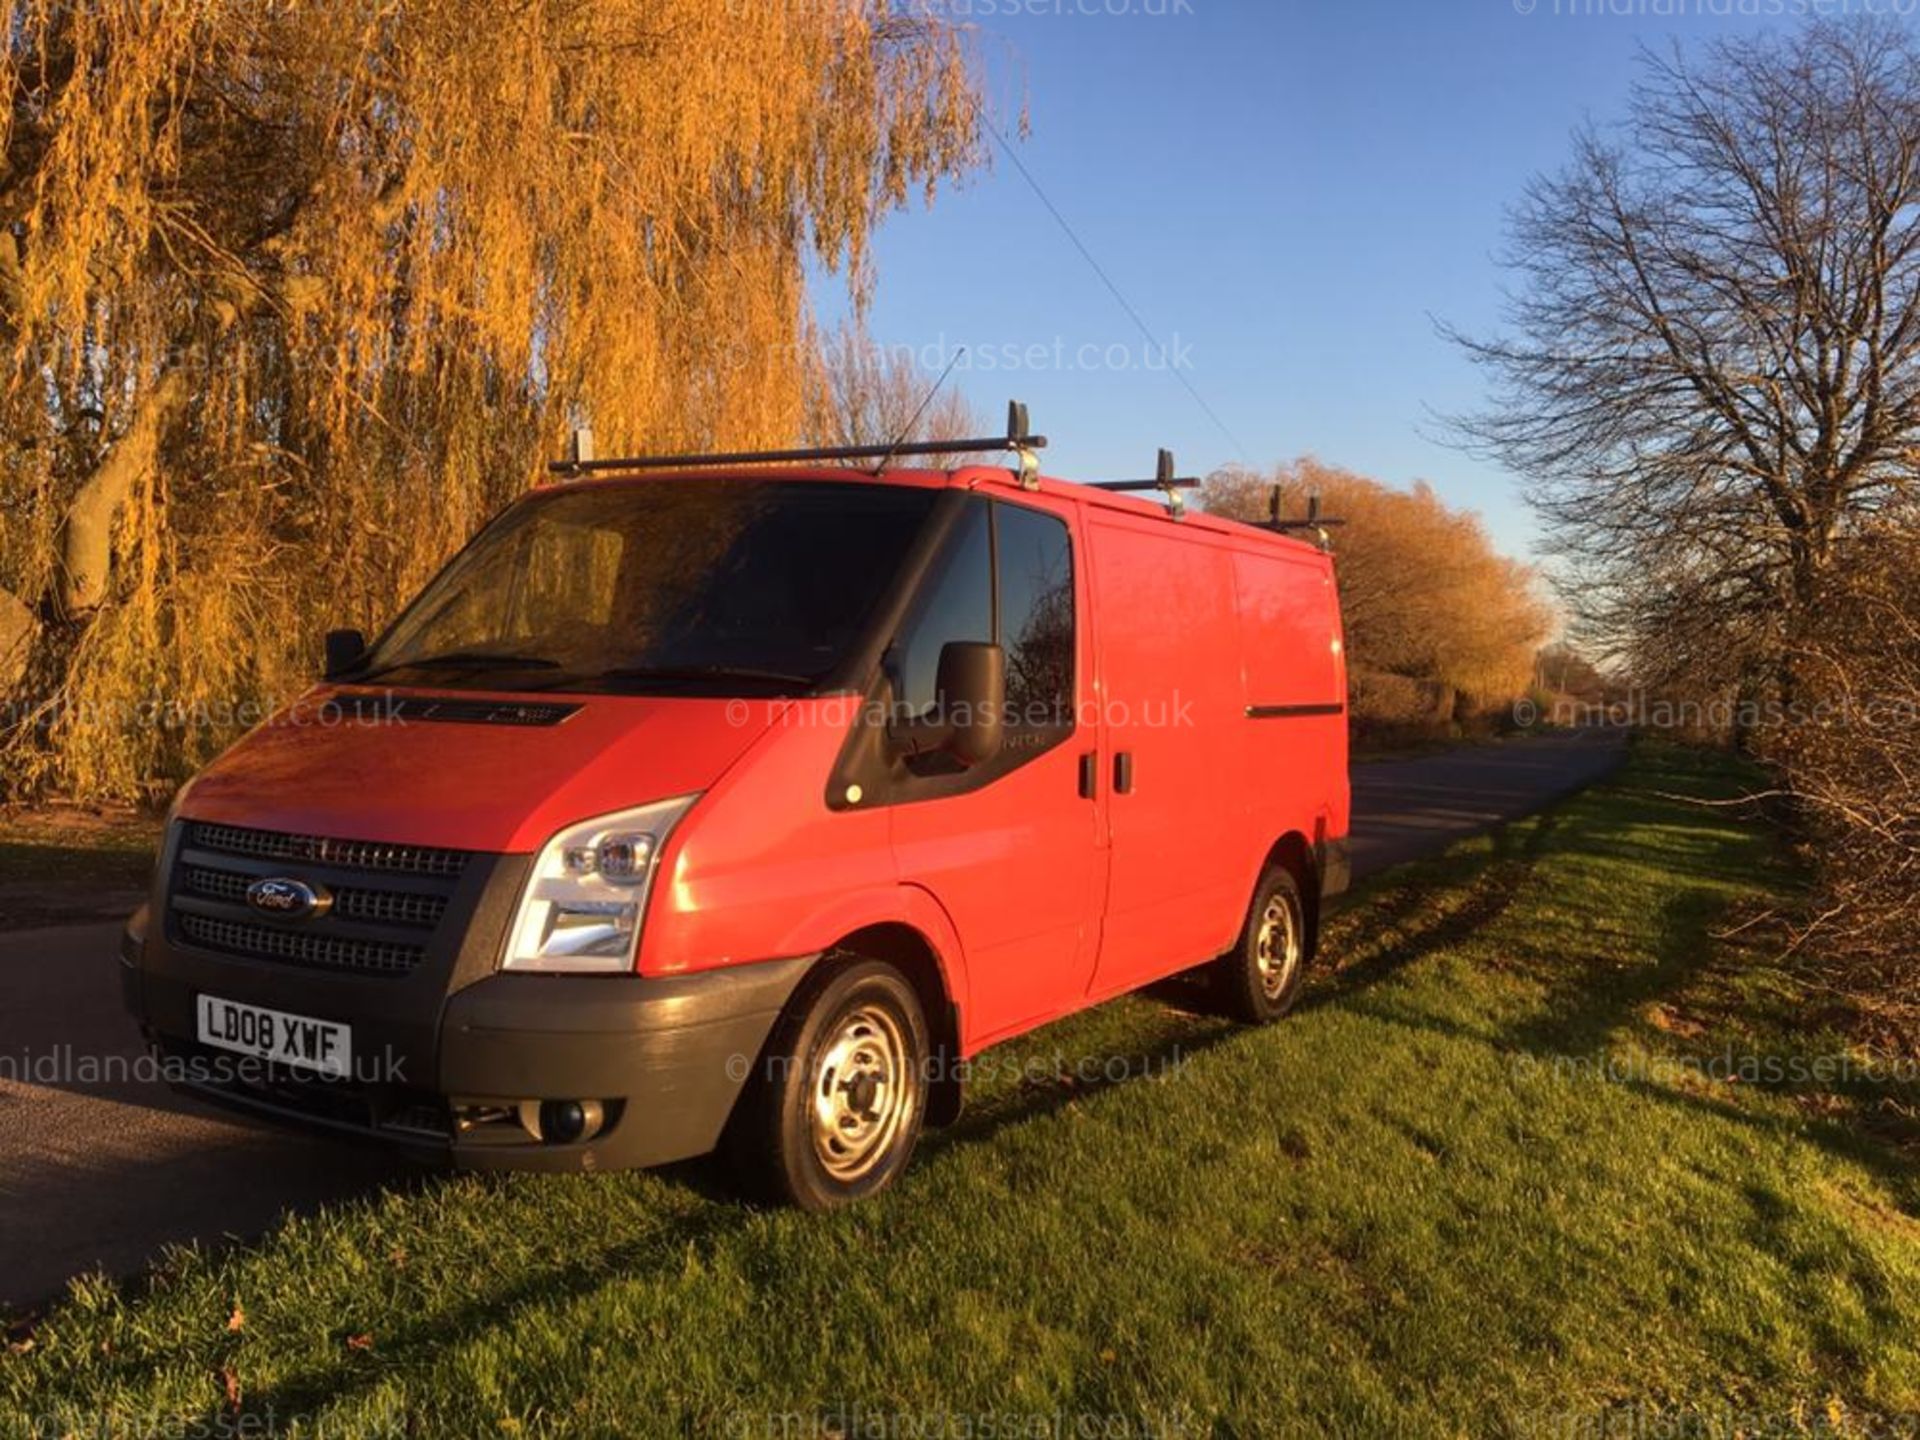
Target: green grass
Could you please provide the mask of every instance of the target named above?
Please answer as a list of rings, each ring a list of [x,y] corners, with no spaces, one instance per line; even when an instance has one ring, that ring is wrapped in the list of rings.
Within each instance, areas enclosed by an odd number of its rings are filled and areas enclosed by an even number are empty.
[[[1249,1033],[1152,997],[1112,1005],[1011,1046],[958,1128],[933,1137],[902,1186],[879,1202],[826,1218],[754,1211],[728,1201],[705,1169],[598,1178],[435,1179],[301,1219],[229,1254],[179,1253],[140,1283],[83,1282],[0,1363],[0,1411],[89,1435],[269,1418],[276,1433],[485,1435],[1676,1434],[1687,1415],[1712,1431],[1866,1433],[1920,1402],[1920,1179],[1901,1149],[1851,1121],[1912,1101],[1911,1086],[1725,1081],[1685,1061],[1838,1053],[1776,969],[1714,934],[1798,882],[1765,832],[1741,816],[1668,797],[1731,793],[1722,762],[1644,746],[1616,784],[1371,887],[1337,918],[1329,944],[1344,962],[1281,1027]],[[1060,1078],[1107,1056],[1134,1075],[1113,1085]],[[1632,1073],[1605,1081],[1591,1067],[1609,1057]]]

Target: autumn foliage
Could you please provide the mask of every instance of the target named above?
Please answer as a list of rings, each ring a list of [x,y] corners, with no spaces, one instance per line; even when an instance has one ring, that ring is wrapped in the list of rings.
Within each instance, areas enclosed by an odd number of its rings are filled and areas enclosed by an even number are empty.
[[[867,286],[870,232],[878,216],[981,160],[977,79],[959,32],[857,0],[582,0],[293,3],[289,0],[121,0],[101,5],[15,0],[4,9],[0,304],[0,789],[129,795],[166,789],[302,680],[327,624],[376,625],[588,418],[606,447],[744,446],[793,440],[807,425],[804,368],[791,362],[807,328],[804,270],[811,259]]]
[[[1377,731],[1445,731],[1457,722],[1503,709],[1529,691],[1537,656],[1553,625],[1531,569],[1497,553],[1475,514],[1450,507],[1423,481],[1404,491],[1312,459],[1299,459],[1266,473],[1230,468],[1208,478],[1202,500],[1208,510],[1242,519],[1265,520],[1277,484],[1284,515],[1304,515],[1307,495],[1320,493],[1325,513],[1347,522],[1332,533],[1345,623],[1355,720]]]

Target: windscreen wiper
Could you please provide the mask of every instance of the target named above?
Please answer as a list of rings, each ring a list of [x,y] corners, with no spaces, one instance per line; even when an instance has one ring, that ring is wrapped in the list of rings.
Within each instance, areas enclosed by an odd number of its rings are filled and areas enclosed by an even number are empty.
[[[401,661],[370,671],[357,678],[365,679],[399,670],[417,668],[476,668],[491,666],[513,669],[562,669],[558,661],[543,656],[484,651],[456,651]]]
[[[663,666],[617,667],[599,671],[587,678],[603,682],[712,682],[741,681],[759,684],[810,688],[819,682],[817,676],[767,669],[721,665],[689,666]]]

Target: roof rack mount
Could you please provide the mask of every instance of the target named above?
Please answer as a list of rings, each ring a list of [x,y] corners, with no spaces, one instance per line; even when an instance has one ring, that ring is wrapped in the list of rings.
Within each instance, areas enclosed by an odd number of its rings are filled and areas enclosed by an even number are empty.
[[[599,459],[591,459],[591,440],[576,445],[576,458],[549,463],[548,471],[556,476],[663,469],[691,469],[778,462],[793,463],[942,455],[978,452],[1014,452],[1022,456],[1023,469],[1038,467],[1031,453],[1047,447],[1047,437],[1028,433],[1026,406],[1015,403],[1010,406],[1008,433],[1003,436],[752,451],[648,455]]]
[[[1269,494],[1269,520],[1259,528],[1266,528],[1282,534],[1303,530],[1312,532],[1322,550],[1331,550],[1331,539],[1326,532],[1326,527],[1345,525],[1345,519],[1329,517],[1321,515],[1322,495],[1317,491],[1308,492],[1305,518],[1299,519],[1282,519],[1283,488],[1276,484]]]
[[[1179,492],[1199,488],[1203,482],[1197,477],[1176,477],[1174,456],[1171,450],[1162,447],[1158,453],[1156,478],[1149,480],[1127,480],[1091,482],[1093,487],[1116,492],[1128,492],[1158,490],[1165,494],[1172,519],[1179,520],[1185,517],[1185,497]]]

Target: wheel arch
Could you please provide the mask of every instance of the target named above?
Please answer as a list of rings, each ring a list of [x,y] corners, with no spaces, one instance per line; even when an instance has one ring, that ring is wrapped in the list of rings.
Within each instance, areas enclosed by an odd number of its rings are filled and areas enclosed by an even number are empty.
[[[1287,869],[1298,883],[1307,920],[1307,959],[1310,964],[1317,954],[1321,916],[1321,884],[1314,848],[1307,836],[1298,831],[1288,831],[1272,843],[1260,865],[1259,875],[1276,866]],[[1256,875],[1255,889],[1260,883]]]
[[[927,1022],[930,1042],[927,1123],[942,1127],[957,1119],[962,1104],[960,1066],[962,1036],[959,1003],[951,991],[940,954],[931,939],[911,924],[895,920],[869,924],[844,936],[826,953],[858,956],[887,963],[900,972],[914,988]]]

